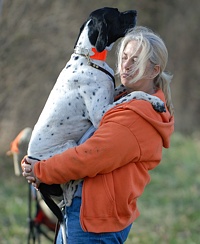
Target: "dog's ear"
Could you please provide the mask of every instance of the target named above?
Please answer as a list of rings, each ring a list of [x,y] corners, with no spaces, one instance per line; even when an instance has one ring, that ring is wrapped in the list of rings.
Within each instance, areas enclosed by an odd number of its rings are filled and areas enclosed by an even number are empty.
[[[98,36],[96,41],[95,48],[96,48],[98,52],[102,52],[106,47],[108,42],[108,30],[106,21],[103,19],[100,23],[99,21],[97,28],[98,32]]]
[[[90,21],[89,26],[89,34],[88,32],[89,39],[92,45],[96,48],[98,52],[102,52],[106,47],[108,42],[108,32],[107,28],[108,28],[105,20],[97,21],[98,20],[94,18]]]

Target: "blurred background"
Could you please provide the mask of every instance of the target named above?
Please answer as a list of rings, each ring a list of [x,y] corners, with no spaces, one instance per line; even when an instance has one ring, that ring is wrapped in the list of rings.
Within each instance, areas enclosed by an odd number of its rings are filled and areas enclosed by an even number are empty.
[[[200,124],[200,60],[198,55],[200,51],[199,18],[200,1],[194,0],[150,0],[146,1],[138,0],[103,0],[99,1],[81,0],[0,0],[0,156],[1,165],[0,176],[0,192],[2,201],[0,203],[1,228],[0,243],[26,243],[25,234],[27,230],[26,216],[27,212],[27,192],[26,183],[22,177],[15,178],[12,166],[4,155],[9,148],[10,143],[21,130],[26,127],[33,127],[60,72],[70,57],[81,26],[93,10],[103,7],[115,7],[122,11],[133,9],[138,10],[138,18],[137,25],[142,25],[151,28],[163,38],[169,51],[169,61],[167,70],[174,75],[171,87],[175,110],[175,133],[173,137],[171,149],[164,153],[165,164],[159,169],[154,171],[154,180],[145,194],[141,201],[142,216],[134,227],[133,234],[127,243],[170,243],[174,244],[181,243],[198,243],[200,224],[200,213],[198,204],[200,195],[199,191],[200,183],[200,171],[198,166],[200,145],[198,137]],[[108,55],[108,64],[115,70],[116,56],[115,52],[116,44]],[[152,193],[156,193],[153,200]]]
[[[25,127],[33,127],[56,80],[60,72],[65,65],[73,51],[74,44],[78,35],[80,27],[92,11],[98,8],[106,6],[115,7],[122,11],[135,8],[138,12],[138,20],[137,25],[143,25],[149,27],[159,34],[164,40],[168,48],[169,54],[169,62],[167,70],[174,75],[172,86],[173,99],[175,108],[176,131],[189,134],[193,134],[199,130],[200,122],[200,84],[199,80],[200,74],[200,60],[198,54],[200,51],[199,18],[200,2],[193,0],[189,1],[175,0],[168,1],[162,0],[135,1],[129,0],[108,0],[94,1],[84,0],[60,0],[56,1],[50,0],[41,0],[37,1],[31,0],[0,0],[0,119],[0,153],[4,152],[8,146],[11,138],[15,137],[18,132]],[[115,50],[116,44],[111,52],[108,56],[108,63],[114,70],[116,58]]]

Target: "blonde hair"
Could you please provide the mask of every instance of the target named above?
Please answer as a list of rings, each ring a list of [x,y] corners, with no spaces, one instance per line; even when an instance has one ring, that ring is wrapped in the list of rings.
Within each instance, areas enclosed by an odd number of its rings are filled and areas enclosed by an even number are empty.
[[[140,49],[140,54],[133,67],[131,67],[130,75],[134,73],[134,77],[132,81],[133,83],[144,77],[148,60],[154,65],[160,65],[160,72],[154,79],[154,85],[156,89],[162,89],[165,96],[166,102],[169,111],[173,116],[174,108],[172,102],[170,86],[171,81],[173,76],[165,71],[166,66],[168,61],[168,52],[163,40],[149,29],[145,27],[135,27],[130,29],[119,45],[118,52],[117,74],[119,74],[122,66],[122,58],[124,50],[128,43],[133,40],[136,40],[138,43],[137,49],[135,53]]]

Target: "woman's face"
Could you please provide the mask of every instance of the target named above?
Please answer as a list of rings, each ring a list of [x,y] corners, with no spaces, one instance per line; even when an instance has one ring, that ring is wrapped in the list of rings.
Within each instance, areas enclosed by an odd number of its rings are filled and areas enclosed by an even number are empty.
[[[137,69],[134,73],[132,73],[135,63],[136,62],[141,51],[141,47],[138,51],[138,41],[134,40],[131,40],[126,46],[123,52],[122,57],[122,63],[120,73],[121,83],[126,87],[128,91],[136,91],[141,90],[139,91],[144,91],[151,94],[155,92],[153,90],[152,92],[153,86],[153,78],[154,78],[152,75],[154,68],[152,64],[149,62],[147,62],[147,66],[145,68],[145,77],[141,78],[141,79],[134,83],[131,82],[137,73]]]

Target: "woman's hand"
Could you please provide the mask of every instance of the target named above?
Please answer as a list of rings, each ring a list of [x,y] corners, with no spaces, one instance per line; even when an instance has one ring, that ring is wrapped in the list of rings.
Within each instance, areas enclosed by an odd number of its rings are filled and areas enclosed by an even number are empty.
[[[27,157],[24,157],[21,163],[22,171],[23,171],[22,175],[25,177],[28,182],[29,183],[31,183],[37,190],[38,188],[40,183],[41,183],[36,177],[34,174],[34,169],[33,171],[35,163],[39,162],[36,160],[31,159],[26,156]]]

